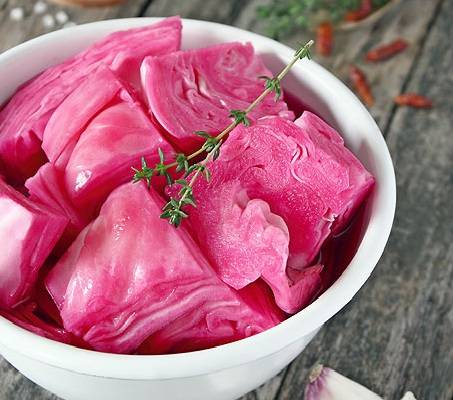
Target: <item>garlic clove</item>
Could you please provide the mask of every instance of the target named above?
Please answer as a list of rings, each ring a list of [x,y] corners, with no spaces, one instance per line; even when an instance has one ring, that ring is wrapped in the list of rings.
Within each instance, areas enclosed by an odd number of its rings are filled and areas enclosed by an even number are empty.
[[[380,396],[363,386],[349,379],[330,368],[320,365],[316,365],[313,369],[310,375],[308,384],[305,391],[305,399],[308,400],[384,400]],[[410,400],[409,398],[404,400]]]
[[[416,400],[415,396],[414,396],[413,392],[409,391],[408,392],[407,391],[401,400]]]

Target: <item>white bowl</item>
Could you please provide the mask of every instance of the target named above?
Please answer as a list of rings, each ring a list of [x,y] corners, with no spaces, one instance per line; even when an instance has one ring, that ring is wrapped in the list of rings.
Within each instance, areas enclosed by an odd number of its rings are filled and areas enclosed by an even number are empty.
[[[389,236],[394,216],[396,197],[395,177],[390,155],[379,129],[366,109],[345,85],[315,62],[303,60],[295,67],[283,84],[342,133],[348,146],[375,176],[377,183],[371,199],[367,206],[367,221],[362,241],[355,256],[343,274],[330,288],[308,307],[272,329],[252,337],[212,349],[184,354],[153,356],[117,355],[84,350],[43,338],[20,328],[0,316],[0,353],[12,364],[31,380],[61,397],[70,400],[123,400],[127,398],[135,400],[149,399],[160,400],[229,400],[237,398],[274,376],[301,352],[325,322],[346,305],[365,282],[379,260]],[[97,22],[51,33],[20,45],[0,55],[0,75],[2,79],[0,103],[6,100],[18,86],[45,68],[78,52],[94,41],[113,31],[149,24],[158,20],[153,18],[141,18]],[[294,50],[268,38],[229,26],[193,20],[183,20],[183,48],[190,48],[230,41],[250,41],[264,58],[269,67],[275,71],[291,59]]]

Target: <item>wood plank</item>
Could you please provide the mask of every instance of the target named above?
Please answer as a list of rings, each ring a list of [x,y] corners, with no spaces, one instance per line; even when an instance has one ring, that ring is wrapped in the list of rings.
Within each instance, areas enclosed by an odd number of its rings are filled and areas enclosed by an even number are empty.
[[[166,16],[179,15],[184,18],[206,20],[228,24],[233,24],[244,6],[248,4],[249,0],[231,0],[227,1],[211,0],[194,0],[179,2],[181,1],[163,0],[153,0],[145,13],[146,16]]]
[[[43,15],[49,14],[54,16],[57,11],[65,11],[69,17],[70,21],[78,24],[106,19],[138,16],[142,9],[150,0],[130,0],[120,5],[100,8],[87,8],[64,6],[49,3],[47,11],[42,15],[36,15],[33,11],[33,6],[36,0],[0,0],[0,52],[12,47],[27,40],[56,29],[61,29],[61,25],[57,25],[52,29],[46,28],[43,23]],[[25,11],[25,18],[21,21],[14,21],[10,19],[10,11],[18,7]]]
[[[432,111],[399,108],[392,119],[388,135],[388,142],[395,164],[399,195],[395,225],[388,247],[372,278],[356,297],[355,301],[328,324],[290,368],[280,393],[278,400],[295,400],[303,398],[302,392],[309,369],[316,361],[320,361],[365,384],[388,399],[400,399],[405,389],[412,390],[418,399],[431,399],[450,400],[453,396],[453,307],[453,294],[451,287],[453,276],[453,205],[453,142],[451,134],[453,109],[451,98],[453,87],[452,65],[453,53],[451,46],[453,10],[453,3],[445,0],[428,37],[407,89],[427,94],[437,103]]]
[[[44,390],[23,376],[2,358],[0,356],[0,400],[57,400],[57,397]]]
[[[254,391],[249,393],[241,398],[240,400],[274,400],[278,393],[280,388],[282,385],[287,369],[281,372],[281,373],[264,384]]]
[[[365,71],[373,88],[377,103],[370,109],[372,114],[382,129],[386,127],[393,110],[392,98],[399,93],[416,58],[430,20],[440,0],[429,1],[421,0],[405,0],[392,7],[378,20],[361,26],[357,29],[337,31],[335,35],[335,48],[331,57],[322,57],[315,55],[315,60],[319,62],[345,82],[348,82],[348,71],[350,63],[358,63]],[[392,59],[378,64],[366,63],[362,61],[366,52],[375,45],[393,40],[399,37],[405,38],[411,46],[403,53]],[[258,5],[268,4],[270,0],[253,0],[245,6],[237,21],[239,27],[266,34],[266,23],[256,18],[256,9]],[[294,48],[314,37],[314,32],[296,32],[288,37],[281,39],[284,43]]]

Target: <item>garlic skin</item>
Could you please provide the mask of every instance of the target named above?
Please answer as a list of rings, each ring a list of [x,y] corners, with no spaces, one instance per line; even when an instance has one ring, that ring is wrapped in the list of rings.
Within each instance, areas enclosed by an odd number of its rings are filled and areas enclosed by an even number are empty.
[[[310,381],[305,390],[305,400],[382,400],[384,399],[365,387],[349,379],[330,368],[318,365],[313,368],[309,380]],[[410,400],[410,398],[406,398],[403,400]]]

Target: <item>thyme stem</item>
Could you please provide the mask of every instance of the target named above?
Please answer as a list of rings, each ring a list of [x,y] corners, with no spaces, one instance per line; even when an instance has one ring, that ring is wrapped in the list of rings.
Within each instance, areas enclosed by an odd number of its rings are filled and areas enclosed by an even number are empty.
[[[251,121],[246,117],[272,92],[276,93],[275,102],[279,99],[281,91],[280,83],[297,61],[304,58],[310,58],[310,49],[314,42],[312,39],[295,52],[290,62],[274,77],[259,77],[265,79],[265,88],[257,98],[244,110],[230,110],[230,116],[234,120],[216,136],[212,136],[208,133],[203,131],[196,132],[196,134],[206,139],[205,143],[197,150],[189,155],[179,154],[176,161],[166,164],[164,162],[164,157],[159,148],[160,163],[153,168],[149,168],[146,163],[146,160],[142,159],[142,170],[133,169],[135,173],[133,178],[133,182],[137,182],[145,179],[149,186],[151,178],[156,175],[165,175],[169,184],[173,181],[168,173],[168,169],[177,167],[177,172],[183,168],[186,176],[193,174],[189,182],[184,179],[175,181],[182,186],[179,199],[171,197],[169,202],[164,206],[161,218],[169,219],[170,223],[175,226],[179,226],[183,218],[187,218],[188,214],[182,210],[183,207],[189,205],[195,206],[195,202],[192,189],[198,177],[203,173],[209,181],[210,173],[207,167],[208,162],[217,158],[219,154],[219,150],[224,138],[237,126],[241,124],[248,126]],[[189,166],[188,161],[204,153],[207,153],[206,157],[199,163]]]
[[[219,147],[220,147],[221,143],[220,141],[207,155],[205,159],[200,163],[205,166],[206,166],[208,162],[212,159],[216,151]],[[196,181],[198,177],[202,172],[202,169],[197,169],[191,178],[189,182],[188,186],[192,188]],[[186,197],[184,193],[181,197],[182,202]]]

